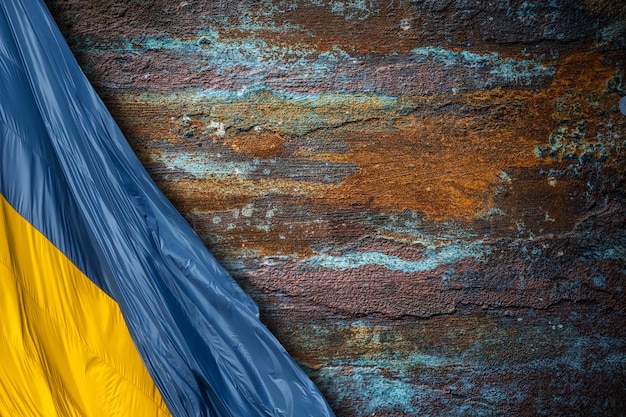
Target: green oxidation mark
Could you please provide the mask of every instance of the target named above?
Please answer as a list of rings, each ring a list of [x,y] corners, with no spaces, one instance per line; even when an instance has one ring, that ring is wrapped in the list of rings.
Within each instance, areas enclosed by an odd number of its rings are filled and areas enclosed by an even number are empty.
[[[585,142],[585,137],[587,133],[586,119],[581,119],[575,126],[571,127],[565,126],[561,126],[551,133],[549,137],[549,145],[545,146],[539,146],[534,149],[535,156],[541,159],[549,157],[557,157],[560,159],[578,159],[585,155],[591,154],[600,155],[606,150],[600,148],[596,149],[596,143]]]
[[[602,161],[614,155],[620,155],[626,147],[626,143],[618,141],[620,135],[611,131],[604,133],[599,130],[595,133],[595,138],[588,140],[585,136],[589,136],[587,127],[586,120],[580,119],[577,124],[571,127],[564,125],[559,127],[550,134],[549,139],[549,144],[535,147],[534,150],[535,157],[539,159],[574,160],[581,162],[588,159],[593,159]]]
[[[480,259],[490,251],[489,247],[481,242],[468,243],[470,244],[453,243],[442,245],[438,247],[428,247],[423,253],[424,259],[413,261],[405,260],[398,257],[379,252],[369,252],[349,251],[340,256],[325,254],[314,255],[306,261],[309,265],[337,270],[346,270],[359,268],[364,266],[375,265],[382,266],[390,270],[412,273],[432,270],[443,265],[449,265],[468,258]]]
[[[515,83],[525,85],[530,85],[536,77],[551,77],[557,72],[554,66],[545,64],[539,59],[535,60],[525,59],[517,59],[505,57],[501,57],[496,51],[488,54],[483,54],[467,51],[462,51],[458,52],[438,47],[421,47],[416,48],[411,51],[416,56],[430,59],[435,62],[440,62],[447,66],[461,66],[465,68],[490,68],[489,73],[493,75],[504,82]]]
[[[600,119],[597,125],[592,125],[586,118],[585,111],[597,111],[598,104],[601,100],[620,92],[622,80],[621,73],[618,72],[606,82],[606,91],[585,94],[578,92],[570,92],[556,100],[556,112],[554,118],[557,126],[549,135],[547,144],[538,146],[533,149],[536,159],[571,160],[582,162],[586,160],[596,160],[600,161],[615,160],[622,158],[626,149],[626,138],[624,137],[623,124],[611,113],[603,110],[599,111]]]

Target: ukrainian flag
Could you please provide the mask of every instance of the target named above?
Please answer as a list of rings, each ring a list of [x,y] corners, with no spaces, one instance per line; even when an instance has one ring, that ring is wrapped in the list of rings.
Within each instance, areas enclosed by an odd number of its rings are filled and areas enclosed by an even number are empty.
[[[0,5],[0,415],[8,417],[55,416],[319,416],[332,416],[332,411],[313,384],[258,319],[257,307],[207,251],[200,240],[152,182],[83,74],[41,0],[1,0]]]

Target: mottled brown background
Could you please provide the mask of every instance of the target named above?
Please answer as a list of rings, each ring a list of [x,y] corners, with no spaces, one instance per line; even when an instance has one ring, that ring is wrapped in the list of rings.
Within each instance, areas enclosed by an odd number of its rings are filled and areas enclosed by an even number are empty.
[[[320,387],[339,416],[623,416],[626,411],[626,281],[626,117],[619,112],[626,58],[626,3],[620,0],[485,1],[473,0],[330,0],[288,1],[46,0],[83,69],[105,101],[147,170],[217,257],[260,305],[263,320]]]

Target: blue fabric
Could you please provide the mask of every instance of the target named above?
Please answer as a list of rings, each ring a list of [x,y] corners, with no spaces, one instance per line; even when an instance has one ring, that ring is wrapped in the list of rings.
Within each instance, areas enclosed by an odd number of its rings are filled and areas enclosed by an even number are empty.
[[[333,416],[332,412],[318,390],[259,320],[257,307],[208,252],[198,237],[148,176],[103,104],[82,73],[53,20],[40,0],[13,0],[0,3],[0,191],[17,210],[60,249],[97,285],[117,301],[139,352],[174,416]]]

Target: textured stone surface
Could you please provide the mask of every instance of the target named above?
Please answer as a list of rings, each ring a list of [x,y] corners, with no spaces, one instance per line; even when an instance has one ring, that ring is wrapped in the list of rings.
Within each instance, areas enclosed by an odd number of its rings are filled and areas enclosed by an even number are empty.
[[[323,390],[338,416],[436,416],[624,415],[626,392],[626,117],[619,110],[626,65],[626,6],[620,0],[550,1],[406,0],[284,1],[46,0],[84,70],[105,101],[149,172],[210,248],[260,305],[264,321]]]

